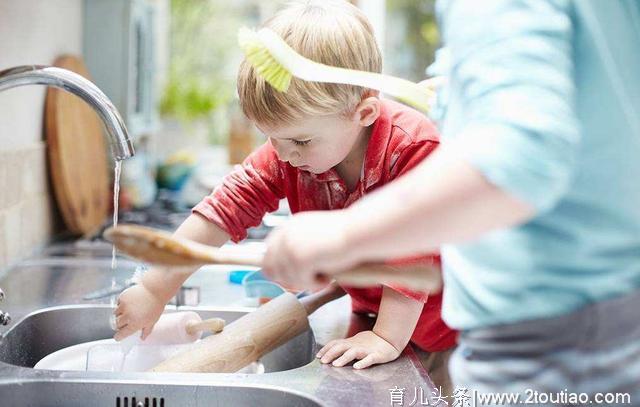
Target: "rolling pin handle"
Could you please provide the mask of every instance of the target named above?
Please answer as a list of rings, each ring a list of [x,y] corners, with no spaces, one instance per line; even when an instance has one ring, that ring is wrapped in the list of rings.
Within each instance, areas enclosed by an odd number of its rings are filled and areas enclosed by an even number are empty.
[[[187,323],[186,328],[188,334],[191,335],[195,334],[201,331],[209,331],[214,334],[221,332],[224,328],[225,324],[225,320],[220,318],[213,318],[197,322],[193,321]]]

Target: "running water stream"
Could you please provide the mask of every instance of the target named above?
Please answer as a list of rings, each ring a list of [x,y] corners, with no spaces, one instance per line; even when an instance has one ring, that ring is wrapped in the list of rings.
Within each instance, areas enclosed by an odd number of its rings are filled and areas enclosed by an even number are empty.
[[[120,181],[122,166],[122,161],[116,159],[114,173],[113,204],[113,227],[118,226],[119,199],[120,187]],[[128,355],[135,343],[135,339],[133,336],[122,341],[120,351],[122,356],[120,362],[119,367],[117,371],[122,371],[124,366],[127,355]],[[112,246],[112,255],[111,266],[112,272],[111,287],[113,290],[116,286],[117,253],[115,245]],[[112,314],[110,321],[112,329],[115,331],[117,329],[117,325],[115,315]],[[110,304],[112,308],[115,308],[118,295],[117,294],[113,294],[110,299]]]
[[[122,161],[116,159],[115,164],[114,174],[113,203],[113,227],[117,226],[118,222],[119,201],[120,185],[120,180]],[[113,290],[116,286],[117,253],[115,245],[113,245],[112,250],[111,268],[112,270],[111,287]],[[115,308],[117,295],[113,294],[110,299],[110,304],[112,308]],[[116,325],[115,316],[112,316],[110,321],[112,329],[116,331]]]
[[[118,226],[119,199],[120,189],[120,182],[122,166],[122,161],[116,159],[115,163],[114,176],[114,187],[113,192],[114,200],[113,205],[114,209],[113,214],[113,227]],[[119,367],[117,371],[123,371],[124,366],[127,356],[137,342],[134,334],[121,342],[121,346],[120,350],[122,356]],[[112,259],[111,264],[112,274],[111,287],[116,288],[117,251],[115,245],[112,246]],[[111,308],[115,308],[118,294],[113,294],[110,299]],[[113,330],[117,330],[117,325],[115,315],[112,315],[110,322]]]

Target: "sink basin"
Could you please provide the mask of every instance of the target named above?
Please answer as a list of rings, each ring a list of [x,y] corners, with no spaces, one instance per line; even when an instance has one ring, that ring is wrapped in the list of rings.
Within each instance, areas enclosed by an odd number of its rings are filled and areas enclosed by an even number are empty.
[[[120,258],[116,271],[111,270],[110,248],[100,243],[89,245],[62,243],[50,247],[37,257],[24,261],[0,275],[0,285],[7,295],[1,307],[14,318],[10,325],[0,327],[0,406],[69,407],[81,406],[140,407],[201,406],[323,406],[328,407],[389,405],[389,389],[397,387],[412,392],[420,387],[429,396],[433,385],[415,353],[409,346],[398,359],[390,363],[361,371],[349,368],[335,368],[322,364],[315,358],[316,340],[321,344],[370,328],[372,321],[364,316],[353,314],[347,297],[326,305],[310,316],[311,329],[261,359],[265,374],[234,373],[224,374],[123,372],[39,370],[32,367],[43,357],[63,348],[113,336],[108,322],[112,311],[109,297],[89,301],[84,299],[86,294],[109,287],[113,278],[120,283],[131,277],[139,263]],[[230,266],[210,266],[194,274],[186,283],[200,289],[200,307],[177,306],[166,310],[195,311],[203,318],[221,317],[230,323],[253,309],[243,307],[244,287],[227,283],[227,273],[235,268]]]
[[[109,326],[109,318],[113,309],[105,305],[82,306],[63,306],[41,310],[28,315],[8,331],[0,345],[0,361],[11,365],[31,368],[42,358],[56,351],[73,345],[112,337],[113,332]],[[261,359],[265,372],[285,371],[303,366],[313,361],[315,343],[313,333],[309,330],[283,345]],[[245,314],[247,312],[226,310],[209,310],[198,308],[197,311],[203,319],[218,317],[225,319],[229,323]],[[87,375],[92,372],[82,372]]]
[[[313,396],[300,394],[296,391],[268,383],[246,382],[252,374],[140,373],[35,370],[31,368],[43,357],[62,348],[81,343],[111,337],[113,333],[108,321],[113,309],[109,306],[97,304],[61,306],[40,310],[28,315],[9,330],[0,343],[0,405],[41,406],[82,406],[91,405],[125,407],[212,406],[322,406]],[[313,333],[309,330],[261,358],[265,374],[283,372],[307,365],[314,359],[315,343]],[[219,310],[195,308],[202,318],[221,317],[229,323],[247,313],[239,310]]]

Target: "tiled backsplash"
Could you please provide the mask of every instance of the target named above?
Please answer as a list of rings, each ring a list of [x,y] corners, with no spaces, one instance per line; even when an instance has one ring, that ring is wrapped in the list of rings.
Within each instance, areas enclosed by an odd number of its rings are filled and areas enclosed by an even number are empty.
[[[42,86],[21,86],[0,93],[0,272],[4,271],[8,265],[13,264],[30,255],[49,241],[58,223],[47,175],[46,145],[43,139],[44,111],[46,88]],[[66,0],[46,1],[36,0],[0,1],[0,70],[22,65],[40,64],[51,65],[58,56],[65,54],[82,55],[83,43],[83,0]]]
[[[0,151],[0,270],[28,256],[39,248],[48,243],[55,229],[57,215],[54,209],[54,199],[48,184],[46,153],[46,145],[42,142],[24,148]]]

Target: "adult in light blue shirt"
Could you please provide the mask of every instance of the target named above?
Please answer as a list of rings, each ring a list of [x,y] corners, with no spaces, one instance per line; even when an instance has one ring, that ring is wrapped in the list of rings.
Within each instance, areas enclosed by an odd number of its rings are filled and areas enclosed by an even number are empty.
[[[470,243],[443,246],[445,274],[444,319],[453,326],[463,330],[460,349],[450,364],[455,382],[473,391],[491,392],[508,390],[530,396],[529,388],[590,394],[621,389],[639,404],[640,349],[638,345],[640,264],[640,2],[636,0],[586,0],[474,1],[452,0],[439,2],[437,10],[447,50],[442,52],[444,59],[433,67],[451,79],[440,96],[443,139],[456,139],[465,145],[463,156],[493,184],[535,207],[535,217],[520,226],[494,231]],[[536,357],[516,357],[513,353],[528,354]]]
[[[475,1],[453,0],[438,3],[443,38],[448,50],[441,72],[451,79],[444,91],[443,139],[458,139],[465,144],[464,157],[493,183],[536,208],[536,217],[519,227],[493,232],[471,243],[444,247],[446,287],[444,318],[453,326],[465,329],[562,314],[592,302],[627,293],[640,286],[640,2],[636,0],[543,0],[519,1],[491,0]]]
[[[432,72],[448,77],[448,84],[439,92],[437,109],[443,141],[437,152],[403,177],[341,212],[298,214],[271,237],[265,259],[265,273],[307,285],[315,271],[338,272],[356,263],[386,259],[443,247],[445,287],[443,316],[452,327],[461,329],[460,344],[450,364],[454,382],[470,392],[512,391],[526,398],[534,391],[545,392],[548,400],[533,400],[533,404],[547,404],[550,394],[583,393],[594,403],[599,393],[622,392],[640,404],[640,190],[640,0],[443,0],[436,5],[445,47]],[[588,404],[584,399],[554,399],[550,402]]]

